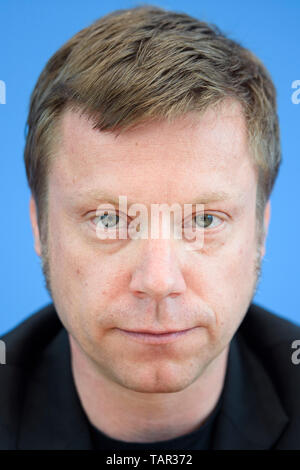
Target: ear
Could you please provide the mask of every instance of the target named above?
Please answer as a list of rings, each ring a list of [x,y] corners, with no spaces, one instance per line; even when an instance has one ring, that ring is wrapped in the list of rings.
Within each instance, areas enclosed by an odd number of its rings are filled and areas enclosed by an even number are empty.
[[[41,256],[41,246],[40,235],[37,218],[37,211],[36,204],[33,197],[31,195],[30,202],[30,217],[34,238],[34,247],[36,252],[38,256]]]
[[[264,257],[266,252],[266,239],[267,237],[270,220],[271,214],[271,205],[270,200],[269,200],[265,208],[264,215],[264,238],[262,243],[261,252],[261,257]]]

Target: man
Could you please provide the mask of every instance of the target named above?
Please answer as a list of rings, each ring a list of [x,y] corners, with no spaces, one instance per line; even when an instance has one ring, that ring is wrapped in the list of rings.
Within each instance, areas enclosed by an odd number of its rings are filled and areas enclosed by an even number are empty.
[[[293,341],[300,337],[299,327],[252,303],[260,273],[270,217],[270,196],[281,164],[275,90],[267,71],[256,57],[213,27],[188,16],[150,6],[118,11],[100,19],[70,39],[49,61],[38,80],[31,98],[24,162],[31,191],[30,212],[36,251],[42,260],[46,284],[54,301],[3,337],[7,347],[7,364],[1,367],[2,390],[1,409],[1,447],[7,449],[300,449],[299,371],[291,359]],[[156,219],[159,236],[155,237],[144,228],[153,225],[152,212],[159,204],[174,208],[177,217],[169,237],[161,236],[161,219]],[[146,216],[135,221],[134,204],[146,210]],[[186,227],[192,228],[193,239],[184,236]],[[187,217],[181,209],[186,206],[192,209]],[[127,211],[119,201],[125,197]]]

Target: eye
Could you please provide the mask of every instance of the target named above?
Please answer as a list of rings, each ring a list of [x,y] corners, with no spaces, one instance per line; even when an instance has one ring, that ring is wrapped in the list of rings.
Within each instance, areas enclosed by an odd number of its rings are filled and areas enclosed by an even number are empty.
[[[221,224],[219,223],[218,225],[217,220],[219,220],[222,224],[222,220],[218,217],[212,214],[197,214],[193,216],[193,227],[197,227],[206,229],[207,228],[214,228],[219,225]]]
[[[128,223],[127,216],[119,214],[112,210],[107,210],[103,210],[98,212],[96,216],[91,219],[92,223],[96,228],[97,233],[118,232],[118,233],[122,232],[127,232],[128,227]]]
[[[115,227],[119,222],[120,218],[118,214],[114,213],[110,213],[106,210],[104,213],[97,216],[93,218],[93,220],[97,220],[96,225],[100,228],[115,228]]]
[[[185,225],[185,230],[192,230],[193,232],[198,229],[203,229],[208,230],[213,229],[217,227],[222,224],[222,219],[213,214],[205,213],[201,212],[203,213],[194,214],[191,218],[190,217]]]

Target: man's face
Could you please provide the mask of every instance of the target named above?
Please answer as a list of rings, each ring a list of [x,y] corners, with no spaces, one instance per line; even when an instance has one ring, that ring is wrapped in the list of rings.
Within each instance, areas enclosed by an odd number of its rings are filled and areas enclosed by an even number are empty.
[[[245,122],[239,103],[226,101],[216,111],[209,109],[200,116],[193,114],[178,119],[173,123],[155,122],[117,136],[92,129],[92,123],[70,109],[63,115],[61,141],[58,153],[53,161],[49,178],[48,227],[48,265],[52,295],[59,317],[79,347],[103,376],[129,389],[144,392],[173,392],[182,390],[195,381],[205,369],[227,346],[243,318],[254,294],[261,251],[256,242],[256,197],[257,175],[252,163],[247,143]],[[151,204],[171,204],[205,203],[205,213],[210,214],[208,227],[204,229],[204,242],[201,248],[189,251],[186,239],[163,238],[100,240],[96,232],[96,213],[98,206],[116,201],[121,194],[127,196],[128,203],[143,203],[151,212]],[[170,342],[144,342],[123,331],[187,331]],[[119,221],[126,228],[127,215],[121,213]],[[220,200],[215,200],[218,193],[223,195]]]

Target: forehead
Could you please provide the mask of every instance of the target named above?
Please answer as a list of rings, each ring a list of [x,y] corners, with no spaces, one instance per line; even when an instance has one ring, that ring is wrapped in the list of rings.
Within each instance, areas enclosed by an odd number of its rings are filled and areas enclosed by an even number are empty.
[[[248,144],[246,123],[240,103],[227,100],[216,108],[210,108],[202,114],[190,113],[177,119],[170,123],[164,120],[143,124],[118,136],[111,132],[105,132],[93,129],[92,121],[75,111],[68,110],[63,114],[60,131],[60,145],[52,166],[50,179],[64,194],[82,193],[86,190],[93,191],[107,191],[112,190],[117,194],[125,194],[137,198],[142,197],[151,199],[156,195],[173,198],[184,191],[187,195],[196,191],[200,193],[202,188],[206,192],[210,189],[219,189],[224,191],[226,187],[241,187],[249,182],[249,176],[254,175],[254,169]]]

